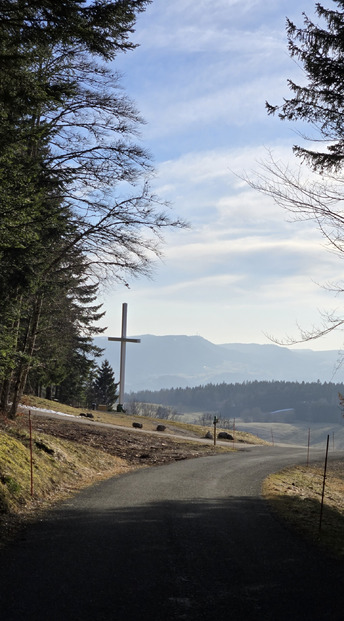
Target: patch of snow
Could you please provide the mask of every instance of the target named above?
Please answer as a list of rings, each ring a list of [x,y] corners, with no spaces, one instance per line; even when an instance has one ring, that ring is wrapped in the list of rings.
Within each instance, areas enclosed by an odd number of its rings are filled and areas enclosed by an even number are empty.
[[[63,413],[58,411],[45,409],[43,408],[39,408],[34,406],[20,405],[20,408],[27,410],[42,412],[47,413],[51,413],[56,415],[75,418],[75,415],[71,415],[66,413]]]

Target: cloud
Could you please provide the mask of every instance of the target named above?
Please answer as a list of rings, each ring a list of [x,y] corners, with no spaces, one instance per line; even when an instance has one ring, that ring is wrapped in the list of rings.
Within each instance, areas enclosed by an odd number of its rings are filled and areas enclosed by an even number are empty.
[[[296,334],[296,320],[306,327],[319,320],[317,308],[333,308],[337,301],[317,284],[341,279],[341,262],[322,247],[322,239],[312,222],[288,222],[289,215],[269,198],[251,189],[242,178],[243,174],[256,175],[259,160],[267,159],[267,146],[273,150],[275,158],[292,164],[292,143],[302,140],[294,132],[294,127],[266,115],[264,99],[278,104],[288,95],[287,78],[303,79],[300,68],[288,57],[285,28],[285,15],[302,24],[302,9],[311,16],[315,5],[313,0],[304,0],[302,8],[297,0],[175,0],[171,2],[155,0],[138,19],[136,37],[140,46],[132,54],[119,57],[119,68],[125,72],[124,85],[149,123],[144,129],[144,144],[151,149],[157,163],[157,175],[152,186],[158,195],[171,202],[176,213],[191,222],[191,229],[167,231],[164,261],[157,261],[155,275],[151,281],[136,279],[126,297],[130,305],[130,333],[181,334],[199,334],[216,342],[244,341],[266,342],[265,331],[283,337],[287,332]],[[106,321],[111,325],[115,306],[120,314],[117,291]],[[121,324],[116,314],[116,326]]]
[[[237,51],[238,47],[232,45],[235,39],[240,50],[245,47],[247,53],[255,52],[262,32],[264,40],[272,40],[277,32],[279,36],[274,37],[280,46],[281,42],[281,30],[284,31],[284,14],[294,15],[293,3],[284,1],[286,12],[281,14],[283,2],[279,1],[278,12],[274,2],[268,2],[260,0],[210,0],[194,2],[194,0],[179,0],[167,4],[156,2],[154,7],[147,11],[145,16],[138,25],[137,39],[145,49],[171,50],[175,53],[182,51],[187,52],[219,50],[228,51]],[[151,16],[154,16],[154,25],[152,28]],[[241,38],[235,35],[241,33]]]

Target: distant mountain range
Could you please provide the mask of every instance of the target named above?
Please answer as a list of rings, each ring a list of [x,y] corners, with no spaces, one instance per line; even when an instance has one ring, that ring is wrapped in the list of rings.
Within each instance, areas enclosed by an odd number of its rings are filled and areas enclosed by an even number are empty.
[[[127,393],[142,390],[158,390],[162,388],[192,387],[209,383],[241,383],[245,381],[264,380],[301,381],[342,382],[344,377],[344,368],[337,370],[339,357],[338,351],[314,351],[310,349],[296,350],[272,344],[265,345],[232,343],[228,344],[214,344],[199,336],[164,336],[142,335],[134,338],[141,338],[141,344],[127,344],[125,389]],[[108,360],[115,372],[116,380],[119,380],[120,352],[120,343],[107,341],[107,337],[96,337],[94,341],[96,345],[104,349],[103,357]]]

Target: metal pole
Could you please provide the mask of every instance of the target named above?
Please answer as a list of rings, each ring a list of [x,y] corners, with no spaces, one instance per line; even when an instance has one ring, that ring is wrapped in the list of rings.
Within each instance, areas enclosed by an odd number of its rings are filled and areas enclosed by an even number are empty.
[[[310,427],[308,430],[308,440],[307,457],[307,467],[309,466],[309,462],[310,448]]]
[[[324,468],[323,483],[322,493],[321,504],[320,514],[319,525],[319,535],[321,531],[322,522],[323,510],[324,499],[325,489],[326,478],[327,466],[328,457],[329,443],[329,436],[328,434],[327,439],[326,451]]]
[[[125,342],[127,331],[127,303],[123,303],[122,308],[122,321],[121,342],[120,365],[120,386],[119,401],[119,405],[123,407],[124,401],[125,370],[126,348],[126,340]]]
[[[30,473],[31,491],[31,495],[32,497],[34,492],[33,483],[33,459],[32,440],[32,429],[31,416],[31,412],[29,409],[29,427],[30,447]]]

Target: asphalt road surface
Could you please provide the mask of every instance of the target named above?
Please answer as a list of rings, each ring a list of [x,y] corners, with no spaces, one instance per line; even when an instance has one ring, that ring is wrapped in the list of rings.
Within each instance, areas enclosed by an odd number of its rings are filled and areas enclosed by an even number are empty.
[[[17,539],[0,552],[0,618],[6,621],[139,621],[143,619],[154,621],[184,620],[297,621],[341,621],[344,617],[344,591],[343,564],[327,557],[283,526],[270,512],[268,506],[260,497],[261,484],[266,475],[283,467],[305,459],[305,450],[275,447],[253,447],[238,453],[185,461],[140,471],[103,482],[85,490],[50,513],[42,520],[28,527]]]

